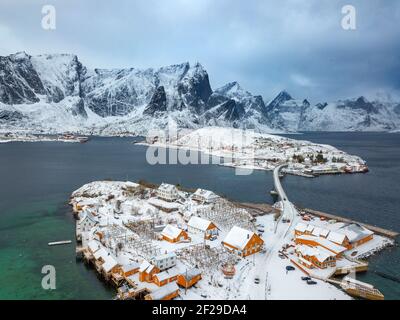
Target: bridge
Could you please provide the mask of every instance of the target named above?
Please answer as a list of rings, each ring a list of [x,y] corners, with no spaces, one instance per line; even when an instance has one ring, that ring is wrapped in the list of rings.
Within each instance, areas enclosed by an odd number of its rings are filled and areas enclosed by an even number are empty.
[[[273,175],[274,183],[275,190],[277,191],[279,198],[282,204],[282,213],[279,219],[276,224],[275,229],[275,234],[276,232],[279,224],[283,218],[290,220],[289,226],[288,227],[285,233],[284,237],[286,236],[292,225],[294,219],[297,213],[297,211],[294,205],[289,201],[287,196],[281,184],[279,173],[281,169],[288,166],[287,164],[282,164],[274,169]]]

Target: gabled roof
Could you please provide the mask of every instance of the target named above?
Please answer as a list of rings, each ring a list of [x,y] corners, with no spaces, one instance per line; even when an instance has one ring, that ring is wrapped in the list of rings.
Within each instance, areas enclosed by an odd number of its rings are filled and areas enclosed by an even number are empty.
[[[315,242],[316,243],[337,254],[339,254],[347,250],[348,249],[344,247],[334,243],[335,242],[332,242],[327,239],[310,235],[302,235],[295,238],[297,239]]]
[[[138,269],[140,268],[140,264],[135,262],[134,263],[122,265],[122,267],[121,267],[123,272],[128,272],[133,270]]]
[[[309,224],[310,225],[307,225],[306,231],[308,232],[312,232],[313,231],[315,227],[313,225]]]
[[[305,232],[307,228],[307,224],[305,224],[301,222],[297,224],[295,228],[296,231],[301,232]]]
[[[99,242],[95,240],[91,240],[90,242],[89,240],[88,247],[92,253],[94,253],[99,250],[101,246]]]
[[[211,223],[211,221],[195,216],[192,216],[189,221],[187,225],[193,228],[198,229],[202,231],[206,231],[209,227]]]
[[[147,260],[144,260],[140,266],[139,271],[139,272],[143,272],[147,270],[151,265]]]
[[[170,184],[164,183],[163,183],[159,186],[158,190],[166,191],[168,192],[172,192],[177,190],[176,186]]]
[[[162,254],[154,257],[150,260],[154,261],[158,261],[170,258],[176,258],[176,254],[174,252],[170,252],[168,253]]]
[[[304,245],[298,245],[297,247],[296,245],[296,250],[302,254],[303,256],[307,256],[314,257],[320,262],[324,262],[330,257],[335,257],[335,254],[328,250],[324,248],[319,246],[317,247],[312,247]]]
[[[213,192],[208,190],[198,188],[196,191],[193,195],[199,196],[204,198],[208,200],[212,200],[217,198],[220,197]]]
[[[181,275],[184,276],[187,281],[189,281],[193,278],[199,275],[201,275],[201,271],[197,268],[193,268],[191,269],[187,269],[183,272],[181,272]]]
[[[102,267],[105,272],[110,272],[114,267],[118,265],[117,261],[115,260],[113,256],[109,255],[107,255],[104,259],[105,262],[103,263]]]
[[[346,235],[342,233],[331,231],[328,236],[327,238],[328,240],[336,243],[341,244],[343,243],[346,237]]]
[[[374,232],[358,224],[353,223],[353,224],[346,225],[341,227],[340,230],[341,233],[345,234],[348,238],[350,242],[355,242],[360,240],[373,234],[374,234]]]
[[[179,290],[178,286],[175,281],[170,283],[149,294],[153,300],[160,300],[164,298],[172,293],[177,292],[175,291]]]
[[[163,230],[160,234],[169,238],[174,239],[178,237],[180,237],[179,236],[183,230],[182,230],[177,227],[170,224],[168,224]]]
[[[225,238],[223,242],[232,246],[240,250],[243,250],[246,246],[247,244],[250,240],[255,234],[254,232],[246,230],[237,226],[234,226]]]
[[[168,279],[175,277],[180,273],[178,269],[176,267],[172,267],[174,268],[171,268],[162,272],[158,273],[155,275],[154,275],[160,282],[165,280]]]

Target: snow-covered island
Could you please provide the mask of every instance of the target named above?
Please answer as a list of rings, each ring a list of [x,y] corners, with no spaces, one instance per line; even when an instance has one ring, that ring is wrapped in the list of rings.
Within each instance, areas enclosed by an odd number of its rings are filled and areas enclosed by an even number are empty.
[[[367,270],[368,263],[357,259],[393,243],[387,238],[380,236],[358,224],[346,224],[335,221],[326,221],[299,211],[290,222],[280,218],[281,202],[277,203],[272,211],[264,214],[254,214],[251,209],[229,201],[208,190],[185,190],[180,187],[164,183],[159,186],[146,183],[100,181],[87,184],[72,193],[70,201],[76,218],[77,253],[109,282],[115,285],[118,299],[148,299],[153,300],[188,299],[352,299],[346,293],[333,284],[332,276]]]
[[[254,170],[272,170],[283,163],[289,165],[282,172],[307,177],[312,177],[325,174],[356,173],[364,173],[368,171],[368,167],[363,159],[357,156],[348,154],[332,146],[313,143],[308,141],[296,140],[275,135],[259,133],[249,130],[236,129],[220,127],[208,127],[195,130],[182,130],[175,134],[167,134],[163,131],[150,133],[143,144],[156,148],[167,148],[196,151],[208,155],[219,157],[221,161],[217,164],[238,168]]]

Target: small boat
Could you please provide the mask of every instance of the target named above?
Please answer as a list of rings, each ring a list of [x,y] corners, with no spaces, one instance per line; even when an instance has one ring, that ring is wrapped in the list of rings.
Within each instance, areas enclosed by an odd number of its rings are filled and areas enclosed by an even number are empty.
[[[84,136],[81,136],[77,137],[77,138],[80,143],[86,143],[89,139],[89,138]]]
[[[350,276],[347,276],[342,280],[341,285],[342,289],[347,293],[352,296],[361,298],[369,300],[384,300],[384,295],[377,289],[372,285],[367,283],[365,283],[349,277]]]
[[[63,245],[67,244],[71,244],[73,242],[70,240],[65,240],[63,241],[49,242],[48,245],[50,246]]]
[[[277,191],[273,190],[271,190],[270,193],[272,196],[278,196],[279,195]]]

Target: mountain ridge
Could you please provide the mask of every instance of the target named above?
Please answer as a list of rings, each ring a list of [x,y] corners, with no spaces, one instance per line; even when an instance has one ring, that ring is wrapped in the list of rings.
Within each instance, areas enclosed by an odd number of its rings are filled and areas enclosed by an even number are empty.
[[[171,121],[184,128],[197,128],[207,126],[227,126],[267,132],[320,131],[391,131],[400,129],[400,104],[376,101],[369,101],[363,96],[353,99],[346,99],[333,102],[321,102],[311,106],[307,98],[296,100],[285,89],[267,104],[261,95],[254,95],[241,87],[236,80],[213,90],[206,69],[198,62],[192,65],[188,62],[157,68],[138,69],[134,68],[108,69],[91,69],[84,66],[75,54],[47,54],[32,56],[24,52],[20,52],[0,58],[0,131],[27,130],[33,132],[58,132],[75,131],[102,134],[118,134],[122,132],[130,132],[136,134],[145,134],[149,129],[164,128]]]

